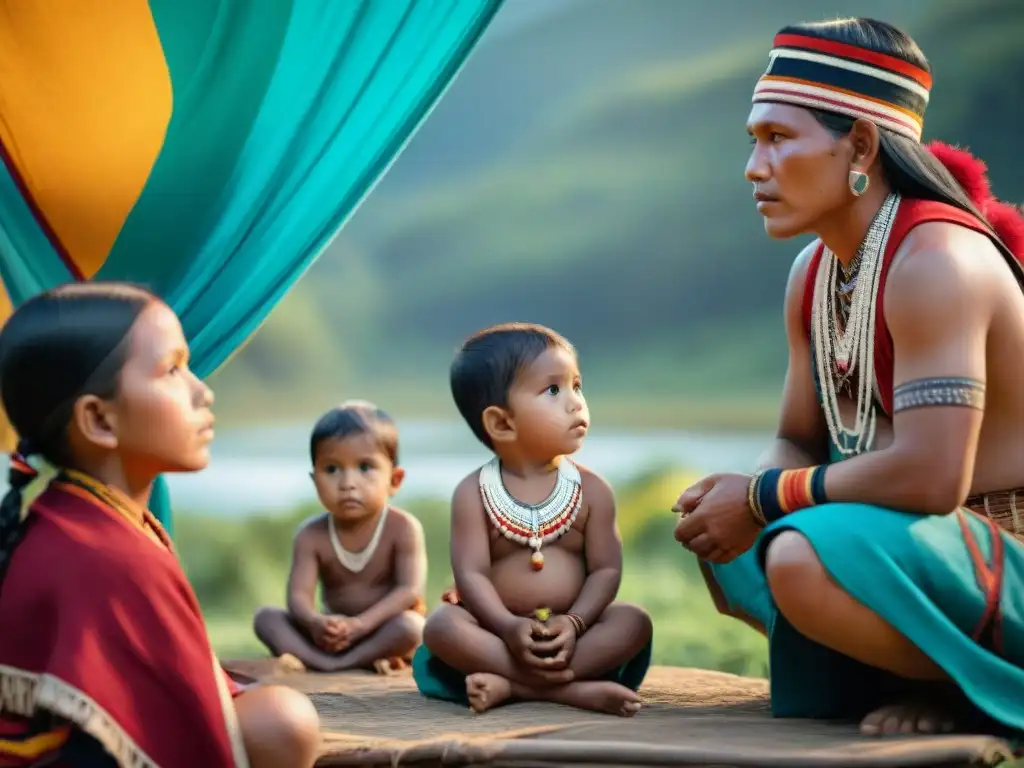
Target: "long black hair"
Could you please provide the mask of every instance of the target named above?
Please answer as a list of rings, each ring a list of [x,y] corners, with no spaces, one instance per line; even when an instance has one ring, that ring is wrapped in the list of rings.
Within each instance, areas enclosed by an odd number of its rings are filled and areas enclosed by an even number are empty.
[[[919,142],[879,127],[879,155],[884,177],[894,192],[905,198],[937,201],[970,213],[989,228],[992,240],[1008,262],[1019,282],[1024,286],[1024,268],[1014,253],[999,237],[984,214],[980,211],[954,176],[926,147]],[[851,18],[830,21],[802,23],[784,28],[782,34],[798,34],[830,41],[844,43],[900,59],[930,73],[930,64],[917,43],[905,33],[888,23],[869,18]],[[847,116],[811,108],[810,112],[821,124],[836,136],[845,136],[852,128],[856,119]]]
[[[40,456],[58,467],[70,466],[73,460],[68,451],[67,433],[76,400],[87,393],[108,399],[117,393],[119,375],[127,356],[129,332],[142,311],[157,299],[142,288],[120,283],[95,282],[64,285],[33,297],[16,309],[0,332],[0,398],[11,425],[20,437],[18,453],[25,457]],[[23,489],[35,476],[18,460],[12,460],[9,475],[9,490],[0,502],[0,580],[4,573],[23,532],[20,517]]]

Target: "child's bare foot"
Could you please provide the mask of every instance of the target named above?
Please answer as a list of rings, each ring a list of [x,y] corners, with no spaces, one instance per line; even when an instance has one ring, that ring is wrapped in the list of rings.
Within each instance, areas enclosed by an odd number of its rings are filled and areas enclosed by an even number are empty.
[[[471,708],[478,713],[484,712],[505,702],[511,697],[512,689],[510,681],[497,675],[488,673],[476,673],[466,676],[466,689]]]
[[[860,730],[863,735],[878,736],[912,734],[934,734],[951,732],[956,725],[946,708],[934,703],[918,702],[905,702],[900,704],[884,706],[870,713],[861,721]]]
[[[566,689],[566,694],[577,701],[572,702],[575,706],[624,717],[633,717],[642,707],[642,703],[637,693],[617,683],[605,681],[580,681],[569,685]]]
[[[385,658],[375,660],[373,663],[374,670],[379,674],[385,676],[392,676],[398,674],[408,666],[405,660],[399,657]]]
[[[303,662],[293,655],[289,653],[285,653],[278,657],[275,662],[276,670],[280,673],[305,673],[307,669]]]
[[[633,717],[642,707],[642,702],[635,692],[617,683],[606,681],[578,681],[562,685],[534,687],[513,683],[508,690],[517,700],[528,701],[548,701],[582,709],[625,717]],[[510,684],[502,678],[496,678],[506,687]],[[471,676],[495,678],[495,675]],[[469,690],[469,678],[467,678],[467,690]],[[505,694],[502,699],[508,698],[509,694]]]

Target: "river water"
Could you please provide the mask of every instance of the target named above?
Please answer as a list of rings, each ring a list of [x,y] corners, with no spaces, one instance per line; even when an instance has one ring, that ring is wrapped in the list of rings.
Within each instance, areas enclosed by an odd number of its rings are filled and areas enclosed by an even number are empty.
[[[309,474],[309,425],[219,430],[208,469],[198,474],[168,476],[175,509],[234,516],[289,510],[300,503],[316,500]],[[723,434],[676,431],[631,432],[593,428],[577,458],[615,484],[658,465],[670,465],[697,472],[748,471],[770,440],[767,434]],[[410,421],[398,423],[401,431],[400,459],[408,474],[396,502],[424,496],[448,498],[459,480],[491,457],[463,424],[455,422]]]

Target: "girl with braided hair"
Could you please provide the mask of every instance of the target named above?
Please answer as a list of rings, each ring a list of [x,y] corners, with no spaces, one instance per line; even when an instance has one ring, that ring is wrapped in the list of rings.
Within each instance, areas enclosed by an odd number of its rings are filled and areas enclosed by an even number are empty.
[[[213,654],[198,604],[165,532],[147,508],[150,486],[158,473],[199,471],[208,464],[213,421],[211,391],[188,369],[188,348],[178,318],[166,304],[141,288],[115,283],[84,283],[59,287],[28,300],[13,313],[0,334],[0,395],[10,421],[22,440],[10,463],[10,488],[0,506],[0,764],[76,766],[312,766],[319,741],[319,720],[309,700],[294,690],[270,686],[244,690],[230,682]]]

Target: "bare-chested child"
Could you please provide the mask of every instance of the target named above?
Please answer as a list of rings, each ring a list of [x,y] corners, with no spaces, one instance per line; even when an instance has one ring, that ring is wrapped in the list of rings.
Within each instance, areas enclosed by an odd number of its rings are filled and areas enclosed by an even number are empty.
[[[464,703],[481,712],[510,700],[544,700],[626,716],[634,715],[642,705],[636,693],[650,664],[652,627],[648,615],[636,606],[614,602],[621,579],[622,553],[612,490],[602,478],[567,458],[581,447],[590,423],[575,350],[564,338],[541,325],[511,324],[486,329],[465,342],[451,367],[451,387],[456,405],[475,435],[495,454],[494,459],[464,479],[453,493],[451,526],[451,559],[457,597],[432,612],[424,631],[424,642],[413,658],[413,676],[425,696]]]
[[[363,401],[351,401],[322,415],[311,434],[312,478],[325,513],[306,520],[296,532],[287,595],[287,610],[265,606],[256,613],[254,627],[257,637],[277,656],[296,658],[307,668],[322,672],[366,668],[386,674],[406,666],[422,637],[424,606],[423,596],[427,562],[422,527],[416,518],[388,503],[404,479],[404,470],[398,466],[398,430],[389,416],[375,406]],[[322,610],[317,609],[315,599],[318,583],[322,590]]]

